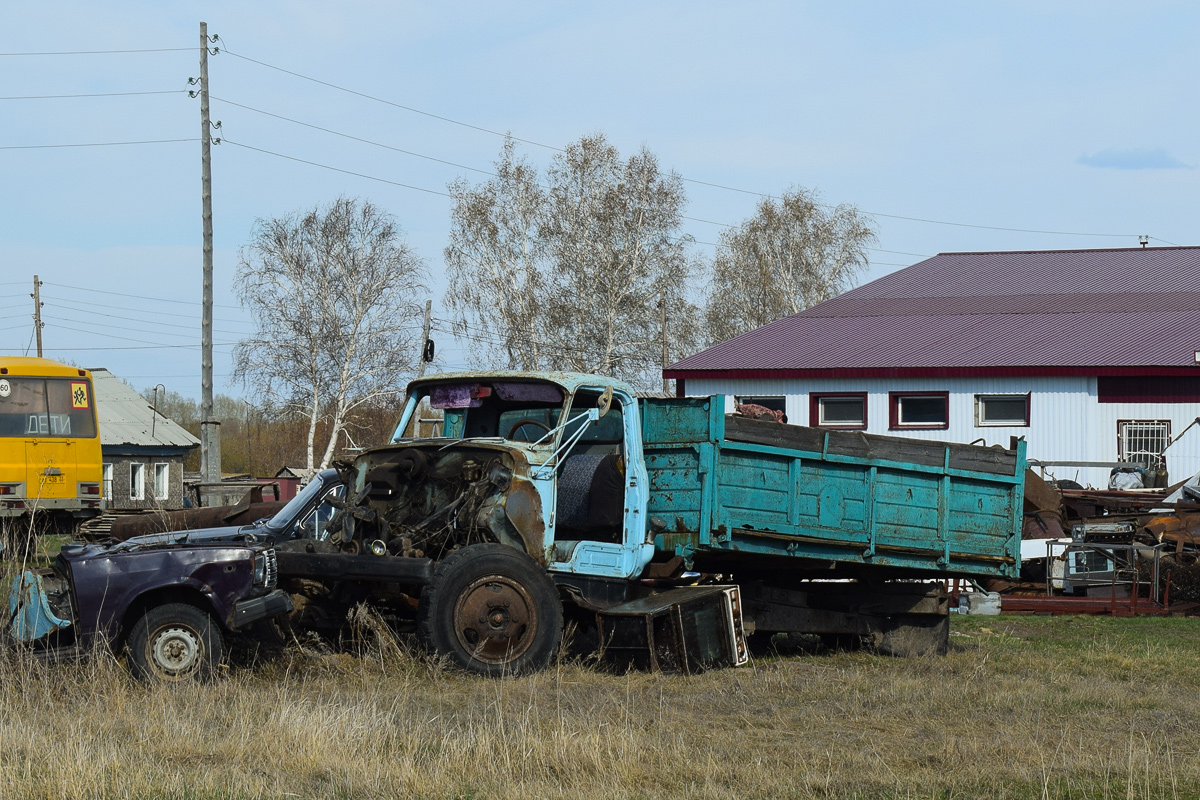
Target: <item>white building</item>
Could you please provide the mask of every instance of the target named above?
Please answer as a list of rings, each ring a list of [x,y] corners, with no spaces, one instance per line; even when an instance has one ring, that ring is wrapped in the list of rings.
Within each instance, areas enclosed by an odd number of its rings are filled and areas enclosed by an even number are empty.
[[[680,361],[664,371],[684,395],[727,394],[730,411],[736,398],[784,410],[790,423],[941,440],[1008,445],[1011,436],[1026,437],[1029,458],[1043,462],[1046,475],[1104,488],[1114,464],[1135,462],[1153,467],[1164,457],[1172,482],[1200,471],[1200,388],[1200,247],[941,254]]]

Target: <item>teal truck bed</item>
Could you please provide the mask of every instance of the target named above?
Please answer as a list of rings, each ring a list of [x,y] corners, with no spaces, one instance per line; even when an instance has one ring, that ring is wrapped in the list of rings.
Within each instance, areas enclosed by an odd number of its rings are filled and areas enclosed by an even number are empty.
[[[769,563],[798,575],[811,568],[810,577],[1014,576],[1018,575],[1026,442],[1014,439],[1012,450],[788,425],[724,414],[724,397],[707,398],[643,399],[642,434],[649,484],[648,518],[657,520],[656,549],[676,552],[697,563],[749,566],[758,571]]]

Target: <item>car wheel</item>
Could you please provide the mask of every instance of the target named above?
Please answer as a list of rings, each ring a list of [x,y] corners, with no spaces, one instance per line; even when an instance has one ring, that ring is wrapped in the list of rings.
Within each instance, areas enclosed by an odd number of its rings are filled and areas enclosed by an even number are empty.
[[[128,653],[131,667],[136,677],[147,682],[180,682],[210,677],[222,658],[223,648],[222,635],[210,615],[195,606],[179,603],[172,603],[152,608],[134,625],[129,638]]]

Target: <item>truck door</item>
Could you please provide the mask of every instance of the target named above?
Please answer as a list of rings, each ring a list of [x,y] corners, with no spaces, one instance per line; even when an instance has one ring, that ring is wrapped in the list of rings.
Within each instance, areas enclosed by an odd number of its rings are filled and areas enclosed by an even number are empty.
[[[646,471],[642,457],[635,401],[625,393],[614,392],[611,407],[596,423],[589,423],[578,442],[556,470],[554,533],[551,570],[608,577],[632,577],[644,568],[645,512]],[[602,387],[582,387],[575,392],[566,419],[573,419],[596,407],[602,393]],[[564,441],[579,429],[569,423],[561,434]]]

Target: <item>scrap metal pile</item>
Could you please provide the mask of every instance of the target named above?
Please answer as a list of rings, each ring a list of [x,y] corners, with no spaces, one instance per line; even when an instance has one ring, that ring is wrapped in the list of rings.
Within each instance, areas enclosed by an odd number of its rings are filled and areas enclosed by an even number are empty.
[[[1200,490],[1197,486],[1200,476],[1170,488],[1128,491],[1056,487],[1029,471],[1026,476],[1021,582],[994,581],[984,588],[1001,593],[1004,612],[1050,613],[1171,614],[1189,613],[1200,605]]]

